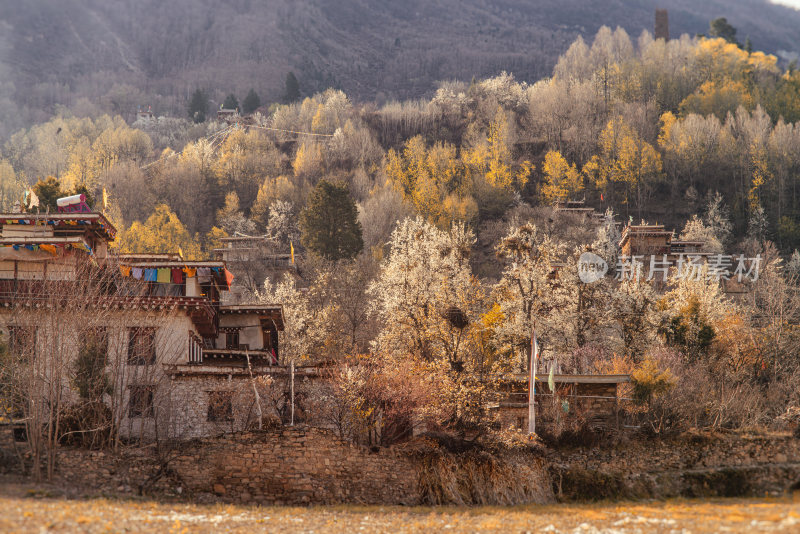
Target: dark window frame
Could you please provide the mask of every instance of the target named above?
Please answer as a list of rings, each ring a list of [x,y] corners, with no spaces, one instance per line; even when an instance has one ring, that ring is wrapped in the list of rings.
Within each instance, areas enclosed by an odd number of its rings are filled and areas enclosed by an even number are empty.
[[[35,357],[36,353],[36,344],[38,329],[36,326],[11,325],[7,326],[8,336],[8,349],[10,353],[23,358]]]
[[[127,361],[128,365],[151,365],[156,363],[156,346],[155,342],[156,336],[156,327],[132,327],[128,329],[128,342]]]
[[[154,413],[155,387],[151,385],[130,385],[129,390],[128,413],[130,418],[154,418]]]
[[[240,345],[240,333],[239,329],[232,329],[225,332],[225,349],[239,349]]]

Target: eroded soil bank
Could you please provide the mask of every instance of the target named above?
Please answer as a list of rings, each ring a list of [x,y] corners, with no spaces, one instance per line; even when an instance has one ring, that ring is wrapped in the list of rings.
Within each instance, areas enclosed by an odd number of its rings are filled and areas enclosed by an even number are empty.
[[[800,480],[800,440],[790,434],[704,433],[686,433],[667,438],[630,440],[603,447],[549,449],[546,455],[556,497],[563,501],[583,500],[694,497],[762,497],[766,495],[778,496],[796,489]]]
[[[160,447],[131,448],[115,453],[64,448],[59,452],[57,477],[51,485],[66,496],[105,495],[200,503],[223,503],[273,505],[320,505],[343,504],[392,505],[516,505],[579,501],[712,497],[777,496],[789,494],[800,482],[800,441],[788,434],[758,435],[736,434],[686,434],[666,439],[640,439],[593,447],[548,449],[540,445],[489,448],[473,446],[460,447],[423,437],[399,446],[373,450],[355,446],[324,430],[294,427],[262,432],[239,433]],[[0,470],[19,476],[19,461],[4,447]]]

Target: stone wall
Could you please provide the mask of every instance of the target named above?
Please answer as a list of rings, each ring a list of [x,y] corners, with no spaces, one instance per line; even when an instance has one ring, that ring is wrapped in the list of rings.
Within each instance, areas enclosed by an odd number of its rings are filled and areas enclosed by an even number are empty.
[[[371,450],[345,442],[329,431],[306,427],[284,427],[264,432],[244,432],[182,442],[173,447],[157,451],[156,447],[126,448],[119,453],[63,448],[58,453],[57,481],[69,494],[143,494],[160,498],[164,496],[202,502],[225,502],[293,505],[350,503],[383,504],[506,504],[552,502],[555,494],[563,500],[729,496],[777,494],[800,486],[800,440],[788,435],[688,434],[668,439],[637,440],[612,446],[550,450],[544,455],[528,450],[493,452],[477,449],[454,453],[422,437],[401,446]],[[0,472],[19,472],[19,462],[10,446],[10,429],[6,426],[0,434]]]
[[[139,449],[127,448],[118,453],[67,448],[59,450],[56,483],[71,495],[96,494],[135,494],[186,499],[199,502],[226,502],[277,505],[336,504],[512,504],[553,502],[554,498],[547,469],[541,454],[525,450],[495,454],[479,449],[453,453],[424,437],[390,448],[368,449],[342,440],[330,431],[309,427],[282,427],[270,431],[232,433],[216,437],[184,441],[159,451],[155,445]],[[18,461],[9,458],[10,471],[19,472]]]
[[[556,494],[565,499],[624,498],[648,498],[728,496],[762,496],[766,494],[780,494],[796,486],[800,480],[800,440],[788,434],[759,435],[737,434],[686,434],[666,439],[638,440],[607,447],[575,448],[548,451],[548,458]]]
[[[413,461],[398,448],[382,449],[376,452],[344,442],[326,430],[310,429],[287,429],[266,433],[241,433],[214,439],[204,439],[183,444],[181,454],[169,464],[184,484],[185,489],[193,493],[213,493],[226,501],[268,504],[329,504],[340,503],[389,504],[412,504],[418,501],[417,472]]]

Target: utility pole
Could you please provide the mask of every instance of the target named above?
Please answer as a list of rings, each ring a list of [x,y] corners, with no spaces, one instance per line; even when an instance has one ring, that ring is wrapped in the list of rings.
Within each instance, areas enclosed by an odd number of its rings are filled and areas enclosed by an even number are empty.
[[[295,399],[294,390],[294,386],[295,364],[292,360],[290,364],[291,380],[291,384],[290,388],[291,392],[291,419],[290,426],[294,426]]]
[[[536,362],[538,355],[538,344],[536,338],[535,323],[532,328],[531,343],[531,353],[529,375],[529,391],[528,414],[529,420],[528,431],[529,435],[534,435],[536,423],[535,418],[535,388]]]

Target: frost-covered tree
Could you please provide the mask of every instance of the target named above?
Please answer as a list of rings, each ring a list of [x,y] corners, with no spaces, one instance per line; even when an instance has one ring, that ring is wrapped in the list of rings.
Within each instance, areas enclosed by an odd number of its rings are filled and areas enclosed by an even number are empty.
[[[483,349],[484,329],[480,314],[482,310],[482,294],[480,285],[471,272],[469,258],[476,237],[462,224],[455,224],[447,231],[441,230],[421,218],[405,219],[393,232],[388,255],[375,282],[370,286],[369,293],[372,298],[372,310],[383,326],[373,345],[373,351],[382,359],[400,363],[410,359],[436,383],[435,394],[425,411],[437,412],[439,422],[455,429],[486,423],[484,385],[479,379],[486,372],[487,354]],[[401,381],[412,387],[417,377],[412,375]],[[417,413],[417,416],[428,417],[427,413]],[[398,365],[398,372],[402,372],[402,365]]]
[[[791,280],[796,280],[799,275],[800,277],[800,252],[796,248],[792,254],[790,259],[786,267],[787,273]]]
[[[619,252],[619,244],[621,237],[619,230],[615,222],[613,209],[609,208],[605,211],[603,222],[597,229],[597,237],[592,246],[592,251],[603,258],[611,268],[616,265]]]
[[[370,288],[373,310],[384,325],[375,345],[376,350],[397,353],[410,353],[425,360],[444,359],[454,362],[463,361],[465,330],[475,321],[478,311],[479,287],[470,270],[469,254],[476,237],[462,225],[453,225],[449,231],[440,230],[420,217],[405,219],[392,233],[389,254],[377,279]]]
[[[680,235],[680,239],[684,241],[703,241],[701,251],[716,254],[720,254],[724,252],[723,246],[717,237],[716,233],[712,227],[706,225],[697,215],[693,215],[691,219],[686,224]]]
[[[530,357],[531,338],[535,327],[539,342],[543,349],[564,344],[562,340],[574,338],[574,324],[565,320],[565,314],[577,308],[575,289],[569,282],[561,283],[557,276],[572,276],[571,269],[565,268],[561,274],[558,269],[569,255],[566,246],[553,240],[530,223],[513,228],[497,247],[497,254],[506,264],[502,277],[492,292],[503,319],[493,328],[499,344],[511,347],[513,352],[527,355],[517,364],[526,368]]]
[[[466,353],[466,341],[470,328],[474,326],[480,309],[480,286],[471,273],[469,258],[476,237],[462,224],[454,224],[449,231],[440,230],[420,217],[404,219],[393,232],[388,257],[382,266],[380,274],[369,290],[372,297],[372,309],[384,325],[375,343],[375,350],[397,354],[411,354],[426,361],[446,360],[456,367],[463,366]]]
[[[225,204],[217,213],[217,221],[219,225],[227,234],[233,236],[238,235],[252,235],[256,229],[256,225],[250,220],[246,218],[240,208],[238,195],[234,192],[229,192],[225,198]]]
[[[722,195],[717,191],[714,196],[709,199],[706,209],[705,215],[703,219],[706,226],[711,229],[715,237],[719,242],[723,248],[729,243],[732,233],[732,225],[730,221],[730,215],[728,207],[725,204]]]
[[[657,341],[657,336],[661,323],[662,314],[657,307],[658,301],[657,295],[650,283],[643,280],[622,280],[614,289],[610,302],[611,314],[613,318],[616,342],[616,346],[612,345],[616,352],[629,357],[635,362],[640,361],[650,346]]]
[[[315,314],[307,293],[299,289],[294,278],[287,273],[280,282],[274,285],[268,277],[264,283],[263,290],[257,293],[257,298],[260,302],[270,304],[282,304],[285,324],[285,330],[279,334],[281,351],[280,358],[283,363],[296,362],[310,359],[313,355],[313,349],[320,344],[320,340],[324,338],[324,324]]]
[[[715,326],[727,316],[736,315],[737,306],[725,296],[719,282],[712,277],[708,277],[705,265],[696,276],[692,275],[679,277],[673,276],[674,281],[671,290],[665,294],[662,300],[668,323],[666,327],[666,338],[669,343],[682,351],[689,360],[696,360],[707,352],[716,335]]]
[[[759,243],[763,243],[765,241],[768,227],[768,223],[764,209],[759,203],[752,210],[748,220],[747,237],[754,240]]]
[[[292,202],[281,200],[276,200],[269,205],[269,217],[266,229],[266,235],[271,239],[282,245],[298,243],[300,236],[300,231],[297,225],[297,220]]]

